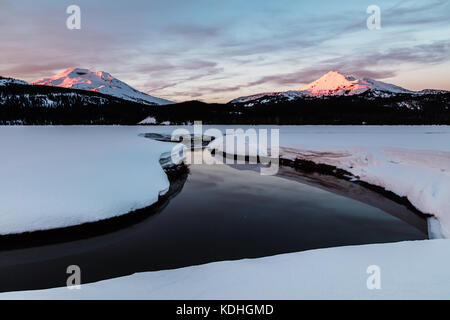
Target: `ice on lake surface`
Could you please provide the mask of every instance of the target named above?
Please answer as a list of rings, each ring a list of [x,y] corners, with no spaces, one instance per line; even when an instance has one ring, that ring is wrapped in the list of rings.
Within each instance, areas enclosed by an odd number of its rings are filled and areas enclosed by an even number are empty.
[[[165,200],[152,209],[144,209],[139,220],[122,220],[112,228],[98,227],[58,237],[42,236],[26,241],[0,239],[0,291],[66,286],[66,266],[79,263],[83,271],[83,283],[106,279],[112,280],[89,284],[76,292],[63,289],[3,295],[2,298],[103,298],[107,297],[138,298],[302,298],[365,297],[369,298],[422,297],[448,297],[448,240],[416,241],[364,246],[349,246],[319,250],[298,251],[316,247],[418,239],[426,239],[427,227],[424,219],[387,200],[328,177],[292,176],[261,177],[256,171],[245,168],[191,166],[191,176],[172,185]],[[43,227],[65,226],[122,214],[134,206],[136,200],[144,206],[154,202],[158,195],[167,191],[169,183],[158,163],[160,154],[167,151],[167,144],[137,137],[143,133],[171,133],[175,127],[0,127],[1,149],[11,151],[3,156],[2,189],[9,198],[0,205],[3,230],[39,229]],[[280,126],[280,145],[297,150],[283,156],[298,156],[324,150],[335,152],[352,151],[352,156],[342,160],[338,165],[358,164],[354,169],[366,174],[365,178],[409,199],[424,212],[432,213],[445,223],[448,210],[450,131],[448,126]],[[61,214],[62,205],[49,217],[44,205],[51,205],[57,190],[66,197],[75,196],[78,211],[71,215]],[[367,275],[366,268],[375,261],[383,266],[383,291],[370,293],[364,285]],[[129,277],[115,278],[137,272],[176,267],[213,261],[265,256],[285,252],[293,253],[256,259],[217,263],[166,271],[140,273]],[[120,201],[122,210],[90,210],[99,198],[103,207]],[[54,169],[75,179],[60,180],[58,185],[48,185],[57,176],[45,174]],[[69,182],[77,181],[74,185],[83,186],[82,181],[92,181],[94,187],[73,193]],[[132,190],[125,197],[110,197],[126,189]],[[42,211],[16,211],[33,205]],[[42,220],[36,212],[44,212],[50,220]],[[97,170],[72,170],[78,165]],[[27,180],[40,188],[27,188]],[[33,178],[40,178],[45,184],[33,182]],[[156,174],[158,183],[148,177]],[[433,278],[423,270],[432,270]],[[224,131],[230,126],[217,126]],[[330,161],[319,157],[314,161]],[[425,286],[434,289],[423,292]]]
[[[143,219],[105,233],[103,228],[98,229],[99,234],[83,235],[83,229],[77,229],[75,234],[60,243],[54,243],[56,239],[31,248],[19,248],[20,238],[3,245],[0,254],[0,291],[24,290],[64,286],[67,279],[64,270],[68,265],[77,264],[82,268],[84,283],[117,277],[145,271],[170,269],[218,261],[261,257],[284,253],[337,246],[426,239],[426,219],[415,217],[414,223],[400,219],[380,209],[311,185],[312,177],[307,184],[304,176],[262,176],[252,166],[240,166],[236,168],[225,165],[191,165],[188,177],[182,177],[173,183],[168,199],[155,208],[141,212]],[[37,238],[36,244],[44,238],[45,234]],[[8,250],[8,243],[12,249]]]

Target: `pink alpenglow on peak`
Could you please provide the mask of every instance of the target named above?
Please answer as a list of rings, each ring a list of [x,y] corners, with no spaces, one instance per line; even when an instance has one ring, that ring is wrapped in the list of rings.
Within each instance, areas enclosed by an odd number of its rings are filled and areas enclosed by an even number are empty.
[[[331,71],[318,79],[306,85],[301,87],[297,90],[307,95],[314,96],[345,95],[351,95],[360,94],[368,90],[398,93],[412,93],[412,92],[401,87],[367,78],[359,79],[350,75],[345,75],[335,71]]]
[[[127,84],[115,78],[109,73],[101,71],[94,72],[87,69],[74,68],[70,68],[62,72],[51,77],[34,81],[32,84],[37,85],[41,85],[54,86],[68,88],[91,91],[97,92],[135,102],[151,105],[164,105],[174,103],[171,101],[148,95],[133,88]]]
[[[300,99],[306,97],[342,96],[348,96],[361,94],[367,92],[371,92],[374,96],[389,97],[398,94],[421,94],[421,92],[414,92],[395,85],[386,83],[368,78],[357,78],[353,76],[343,74],[335,71],[331,71],[318,79],[297,89],[283,92],[267,92],[245,97],[241,97],[231,101],[231,103],[245,103],[262,99],[261,103],[269,102],[271,98],[278,98],[290,100]]]

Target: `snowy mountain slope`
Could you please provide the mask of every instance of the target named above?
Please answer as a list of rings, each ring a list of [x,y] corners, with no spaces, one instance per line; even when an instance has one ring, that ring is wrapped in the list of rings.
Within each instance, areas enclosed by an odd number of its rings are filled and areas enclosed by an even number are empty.
[[[408,90],[398,86],[367,78],[357,78],[351,75],[343,74],[335,71],[331,71],[318,79],[295,90],[283,92],[273,92],[263,93],[245,97],[241,97],[231,101],[231,103],[244,103],[262,99],[267,101],[259,101],[259,103],[264,103],[279,98],[290,100],[309,97],[340,96],[348,96],[357,95],[368,92],[373,96],[378,97],[389,97],[401,94],[417,95],[424,94],[434,94],[445,93],[445,91],[431,90],[425,90],[417,92]]]
[[[152,110],[161,108],[150,108],[148,104],[139,103],[98,92],[53,86],[35,85],[29,85],[23,82],[9,80],[1,82],[6,84],[0,85],[0,125],[12,125],[16,124],[25,125],[87,124],[135,124],[151,114]]]
[[[445,94],[450,92],[445,90],[429,89],[425,89],[420,91],[419,92],[419,93],[424,94],[436,94],[434,95],[441,94]]]
[[[115,78],[108,73],[101,71],[93,72],[87,69],[74,68],[70,68],[52,77],[34,81],[33,84],[38,85],[45,85],[84,90],[97,92],[117,97],[122,99],[144,104],[153,105],[164,105],[174,103],[164,99],[151,96],[142,92],[138,91],[127,84]]]
[[[0,76],[0,86],[13,85],[28,85],[28,83],[22,80],[15,79],[11,78],[5,78]]]

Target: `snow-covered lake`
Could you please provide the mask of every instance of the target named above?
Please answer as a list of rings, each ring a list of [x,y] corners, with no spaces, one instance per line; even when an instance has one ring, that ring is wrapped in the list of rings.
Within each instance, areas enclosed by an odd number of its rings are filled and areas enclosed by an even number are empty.
[[[70,229],[57,233],[46,233],[26,238],[0,238],[0,291],[25,290],[65,286],[66,274],[57,272],[76,262],[83,269],[83,282],[88,283],[128,275],[138,272],[171,269],[220,261],[262,257],[285,253],[340,246],[427,239],[427,220],[409,211],[407,215],[395,216],[396,203],[388,203],[395,213],[389,213],[362,202],[334,193],[332,187],[315,187],[313,182],[322,183],[327,177],[314,175],[294,175],[262,176],[251,167],[242,166],[238,169],[223,165],[191,165],[189,176],[183,177],[172,183],[171,198],[162,202],[155,208],[140,212],[141,217],[136,217],[132,220],[119,220],[108,228],[101,224],[96,227]],[[362,199],[375,198],[370,192],[360,187],[351,191],[363,195]]]
[[[69,240],[42,237],[35,243],[13,238],[0,244],[0,277],[4,277],[2,291],[63,286],[65,282],[65,270],[55,277],[66,264],[85,264],[87,271],[85,281],[90,282],[138,272],[171,268],[231,259],[253,258],[282,254],[276,257],[216,264],[157,273],[150,273],[89,285],[85,298],[124,297],[118,288],[134,286],[148,298],[170,298],[173,289],[173,297],[190,298],[197,297],[210,298],[225,297],[217,285],[236,298],[260,298],[286,297],[318,297],[323,290],[329,292],[322,297],[353,297],[365,292],[352,287],[353,262],[365,260],[372,255],[381,264],[404,270],[413,262],[417,270],[424,270],[432,260],[441,262],[431,280],[418,273],[414,282],[407,281],[416,274],[399,275],[391,270],[388,274],[399,287],[391,287],[384,297],[399,297],[403,292],[418,297],[427,280],[434,283],[434,290],[426,295],[440,298],[445,291],[439,284],[449,278],[443,273],[450,259],[440,248],[449,248],[448,241],[409,241],[402,244],[354,247],[298,252],[304,250],[339,246],[426,239],[429,233],[448,235],[450,224],[449,200],[450,140],[450,127],[446,126],[348,126],[259,126],[255,128],[280,128],[281,156],[289,159],[303,158],[347,170],[364,181],[405,197],[419,210],[435,216],[440,223],[430,225],[429,221],[408,212],[399,205],[360,191],[354,186],[325,178],[300,176],[293,180],[292,175],[264,177],[251,170],[244,171],[226,166],[202,166],[194,168],[183,189],[157,210],[139,221],[126,224],[117,230],[67,236]],[[7,234],[67,227],[123,215],[131,211],[152,205],[163,195],[169,195],[169,182],[159,162],[161,155],[171,151],[173,145],[139,137],[141,133],[156,132],[169,134],[176,128],[167,126],[115,127],[0,127],[0,147],[8,152],[2,152],[0,191],[3,196],[0,206],[0,234]],[[264,295],[256,273],[251,285],[230,285],[234,281],[218,282],[210,279],[218,270],[229,276],[241,274],[245,280],[249,265],[261,266],[271,273],[283,269],[287,260],[327,272],[326,277],[334,275],[345,281],[344,292],[329,291],[329,285],[299,266],[272,280],[279,284],[285,283],[292,287],[288,292],[273,284],[271,294]],[[22,297],[71,297],[60,290],[51,290]],[[327,253],[331,260],[339,261],[340,275],[323,265],[327,260]],[[407,260],[411,252],[426,252],[426,259]],[[163,291],[148,288],[147,278],[155,280]],[[96,270],[96,267],[117,264],[116,268]],[[302,291],[303,283],[308,283],[310,292]],[[230,126],[204,126],[224,130]],[[41,280],[30,286],[30,282],[44,274]],[[19,293],[2,297],[21,297]],[[206,277],[189,277],[203,273]],[[195,286],[189,285],[189,279],[196,282]],[[22,274],[17,265],[24,266]],[[7,277],[15,272],[18,277]],[[84,297],[75,292],[73,297]],[[299,281],[289,281],[286,276]],[[344,260],[336,257],[347,256]]]

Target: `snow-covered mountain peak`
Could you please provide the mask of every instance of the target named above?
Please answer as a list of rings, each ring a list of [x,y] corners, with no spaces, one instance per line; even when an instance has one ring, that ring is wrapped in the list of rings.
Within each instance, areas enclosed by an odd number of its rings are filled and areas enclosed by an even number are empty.
[[[149,104],[154,104],[163,105],[173,103],[173,102],[163,99],[151,96],[142,92],[138,91],[127,84],[115,78],[109,73],[102,71],[96,71],[94,72],[87,69],[79,68],[69,68],[51,77],[34,81],[33,84],[38,85],[42,85],[62,87],[82,90],[93,91],[105,94],[140,103]]]
[[[298,90],[308,95],[313,96],[345,95],[351,95],[358,94],[369,91],[367,90],[394,93],[411,93],[411,91],[405,89],[394,85],[378,81],[368,78],[358,78],[352,75],[343,74],[336,71],[331,71],[318,79],[310,83],[299,88]]]
[[[250,96],[242,97],[232,100],[231,103],[245,103],[258,100],[261,103],[266,103],[275,100],[280,99],[289,101],[299,99],[311,97],[338,96],[349,96],[361,94],[367,92],[371,92],[374,96],[383,97],[389,97],[398,94],[420,94],[420,92],[410,91],[398,86],[367,78],[359,78],[352,75],[342,73],[335,71],[330,71],[318,79],[299,88],[300,89],[281,92],[270,92],[262,93]]]

